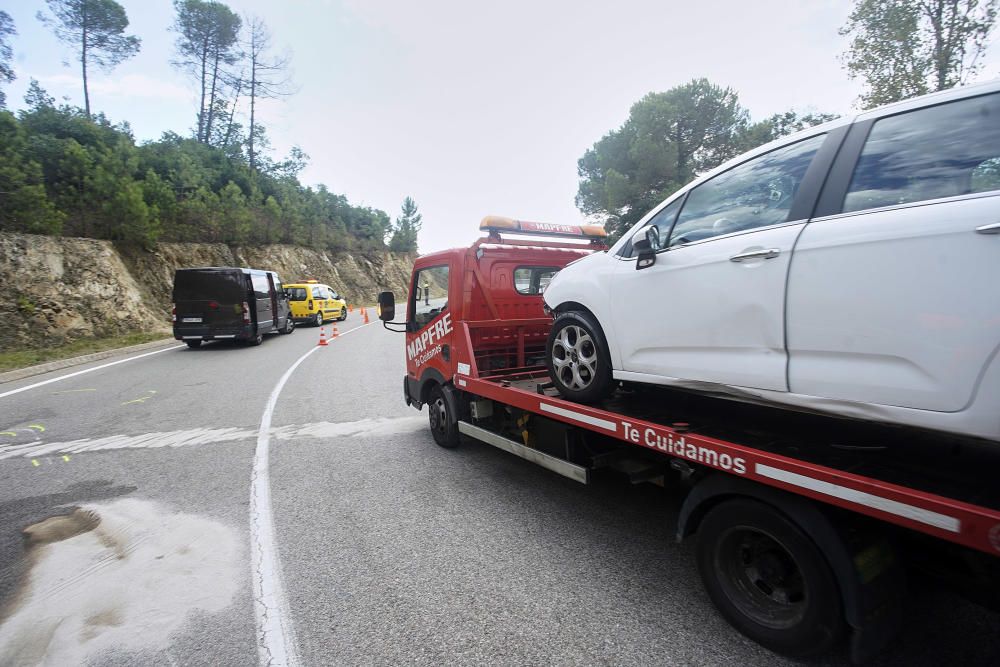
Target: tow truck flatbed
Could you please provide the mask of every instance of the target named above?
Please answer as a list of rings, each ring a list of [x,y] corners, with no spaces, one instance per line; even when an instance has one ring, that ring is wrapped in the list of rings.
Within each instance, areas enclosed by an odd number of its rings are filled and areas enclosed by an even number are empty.
[[[996,555],[1000,546],[1000,489],[995,474],[1000,467],[1000,458],[987,445],[954,439],[943,463],[940,436],[901,429],[745,404],[659,388],[622,389],[599,406],[580,405],[561,398],[548,388],[548,374],[543,367],[481,377],[455,375],[456,384],[467,392],[599,434],[632,445],[756,481]]]

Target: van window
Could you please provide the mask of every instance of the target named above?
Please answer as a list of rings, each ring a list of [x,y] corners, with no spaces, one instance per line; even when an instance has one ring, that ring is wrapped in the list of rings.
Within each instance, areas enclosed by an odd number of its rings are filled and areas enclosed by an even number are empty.
[[[1000,189],[1000,92],[903,113],[879,120],[873,125],[855,169],[843,206],[845,212],[856,211]]]
[[[300,287],[293,287],[288,289],[290,301],[307,301],[307,292],[306,288]]]
[[[258,274],[251,274],[251,280],[255,294],[255,299],[265,299],[269,298],[269,293],[270,287],[266,276]]]
[[[749,230],[786,222],[797,190],[808,168],[826,135],[818,135],[766,153],[732,168],[703,183],[690,191],[671,234],[669,245],[673,246],[735,232]]]
[[[418,329],[423,327],[447,308],[449,267],[445,265],[421,269],[414,278],[411,309],[412,321]]]
[[[196,270],[176,270],[172,300],[175,302],[215,300],[220,302],[237,303],[244,301],[246,292],[244,274],[240,271]]]
[[[321,287],[315,286],[312,289],[312,297],[315,299],[324,299],[326,298]]]
[[[515,289],[519,294],[528,295],[537,295],[542,294],[554,275],[558,272],[559,267],[543,267],[536,266],[532,267],[519,267],[514,270],[513,275],[513,280]]]

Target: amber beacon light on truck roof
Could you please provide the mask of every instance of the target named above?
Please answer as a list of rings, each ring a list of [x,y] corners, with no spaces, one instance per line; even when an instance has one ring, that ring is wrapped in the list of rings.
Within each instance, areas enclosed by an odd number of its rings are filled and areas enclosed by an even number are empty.
[[[501,234],[509,235],[514,234],[533,236],[543,236],[585,240],[589,240],[591,245],[601,249],[607,248],[606,239],[607,235],[603,227],[596,225],[569,225],[565,224],[523,221],[501,216],[488,215],[481,220],[480,230],[488,233],[486,241],[494,243],[513,243],[502,238]]]

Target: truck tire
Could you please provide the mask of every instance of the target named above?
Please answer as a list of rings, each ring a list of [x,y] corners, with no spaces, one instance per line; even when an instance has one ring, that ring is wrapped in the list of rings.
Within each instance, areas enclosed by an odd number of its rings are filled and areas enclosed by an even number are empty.
[[[458,446],[460,439],[457,422],[448,401],[446,400],[442,389],[440,385],[435,385],[430,391],[428,400],[429,422],[430,429],[435,441],[439,446],[450,449]]]
[[[709,511],[699,526],[697,556],[699,571],[710,598],[727,621],[743,634],[776,653],[795,658],[803,658],[821,654],[829,650],[841,636],[844,623],[840,593],[831,569],[819,548],[786,516],[771,506],[755,500],[737,499],[725,501]]]
[[[588,313],[577,311],[570,311],[561,314],[556,318],[549,335],[546,347],[546,363],[551,379],[562,396],[575,402],[590,403],[600,401],[609,393],[612,383],[610,355],[601,329]]]

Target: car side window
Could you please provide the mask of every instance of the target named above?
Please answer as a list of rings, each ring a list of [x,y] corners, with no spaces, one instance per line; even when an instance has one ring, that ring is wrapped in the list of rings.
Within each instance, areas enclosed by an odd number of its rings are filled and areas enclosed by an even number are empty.
[[[684,195],[678,197],[672,202],[660,211],[642,227],[644,229],[650,225],[657,225],[661,239],[666,238],[669,233],[682,203]],[[619,255],[624,258],[631,258],[636,256],[630,240]]]
[[[988,95],[956,101],[916,110],[881,119],[874,123],[857,164],[843,206],[845,212],[909,203],[1000,189],[1000,92]]]
[[[318,300],[320,299],[324,299],[325,297],[321,288],[319,287],[312,287],[311,292],[313,298]]]
[[[445,265],[425,268],[419,271],[414,278],[412,293],[411,316],[411,322],[415,325],[414,330],[422,328],[447,308],[449,268]]]
[[[799,186],[809,166],[826,135],[818,135],[763,154],[730,169],[691,190],[669,238],[669,246],[675,246],[735,232],[744,231],[786,222]]]

